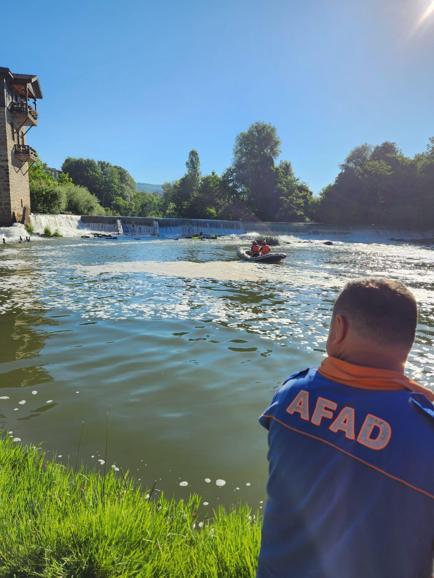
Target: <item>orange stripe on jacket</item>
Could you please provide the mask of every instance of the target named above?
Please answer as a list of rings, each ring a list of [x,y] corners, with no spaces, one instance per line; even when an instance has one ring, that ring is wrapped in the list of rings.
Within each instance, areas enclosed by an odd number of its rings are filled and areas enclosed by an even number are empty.
[[[434,402],[434,393],[428,389],[411,380],[398,371],[360,366],[332,357],[326,357],[322,363],[319,369],[320,374],[330,380],[353,387],[365,389],[391,390],[399,390],[404,389],[423,394],[432,402]]]

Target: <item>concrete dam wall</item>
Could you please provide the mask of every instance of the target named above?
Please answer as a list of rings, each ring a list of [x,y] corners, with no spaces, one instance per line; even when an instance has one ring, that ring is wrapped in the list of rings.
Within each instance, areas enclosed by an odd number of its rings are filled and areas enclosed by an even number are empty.
[[[35,214],[31,216],[31,223],[36,233],[43,233],[45,228],[49,228],[52,232],[57,231],[65,237],[85,235],[87,233],[102,233],[124,235],[139,237],[152,237],[173,238],[193,236],[201,233],[211,236],[220,236],[233,234],[238,235],[250,232],[267,233],[289,233],[309,227],[309,225],[296,223],[280,223],[250,222],[204,219],[159,218],[143,217],[108,216],[50,215]]]

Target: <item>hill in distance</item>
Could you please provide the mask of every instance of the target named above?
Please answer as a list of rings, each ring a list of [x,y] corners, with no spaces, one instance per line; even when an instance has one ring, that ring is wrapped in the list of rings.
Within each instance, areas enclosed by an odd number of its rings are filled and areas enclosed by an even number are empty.
[[[161,195],[163,194],[163,189],[161,185],[152,184],[146,183],[142,183],[136,182],[136,188],[138,192],[155,193]]]

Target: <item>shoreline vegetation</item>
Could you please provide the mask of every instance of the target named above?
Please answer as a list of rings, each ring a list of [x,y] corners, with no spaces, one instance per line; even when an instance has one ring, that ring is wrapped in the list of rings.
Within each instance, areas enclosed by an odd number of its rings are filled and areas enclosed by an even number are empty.
[[[102,474],[83,470],[76,470],[53,461],[39,448],[32,446],[22,446],[6,436],[0,442],[0,577],[57,577],[62,576],[112,578],[110,577],[246,578],[255,576],[260,540],[261,516],[246,505],[240,505],[228,511],[221,507],[211,512],[203,504],[199,496],[193,495],[185,500],[167,498],[154,489],[146,494],[137,486],[127,472],[106,471]]]
[[[381,227],[392,229],[427,230],[434,228],[434,136],[429,140],[426,150],[412,157],[405,156],[395,143],[387,141],[377,146],[362,145],[353,149],[342,164],[334,182],[323,189],[319,196],[314,196],[308,185],[297,177],[289,160],[279,160],[281,143],[274,126],[258,121],[236,137],[232,165],[221,174],[201,175],[199,152],[191,149],[186,164],[186,172],[180,179],[163,185],[163,194],[137,191],[137,184],[126,169],[106,162],[80,158],[66,158],[60,171],[51,169],[39,161],[30,167],[30,185],[32,209],[35,213],[60,214],[65,212],[80,215],[134,216],[281,222],[312,222],[335,225]]]

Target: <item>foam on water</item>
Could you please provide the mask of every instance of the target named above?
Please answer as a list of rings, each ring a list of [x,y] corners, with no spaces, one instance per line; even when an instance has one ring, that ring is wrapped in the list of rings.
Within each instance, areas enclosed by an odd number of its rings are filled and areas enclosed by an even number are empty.
[[[132,261],[124,263],[107,263],[99,265],[85,266],[76,266],[79,272],[95,275],[107,274],[112,275],[116,275],[128,273],[149,273],[154,275],[180,277],[190,279],[213,279],[223,281],[265,281],[269,280],[269,271],[265,269],[257,264],[246,262],[227,262],[213,261],[206,263],[199,263],[187,261],[167,261],[163,262],[149,261]],[[279,276],[277,271],[274,278],[278,280]]]
[[[96,223],[87,224],[83,222],[81,216],[77,215],[67,215],[59,214],[55,215],[41,214],[31,214],[31,224],[36,234],[43,234],[45,229],[49,228],[52,233],[57,231],[61,236],[71,238],[78,237],[96,232],[115,233],[119,233],[119,227],[117,223]]]
[[[0,227],[0,244],[5,243],[11,243],[20,242],[20,236],[23,240],[28,234],[25,228],[22,224],[15,223],[15,224],[9,227]]]

